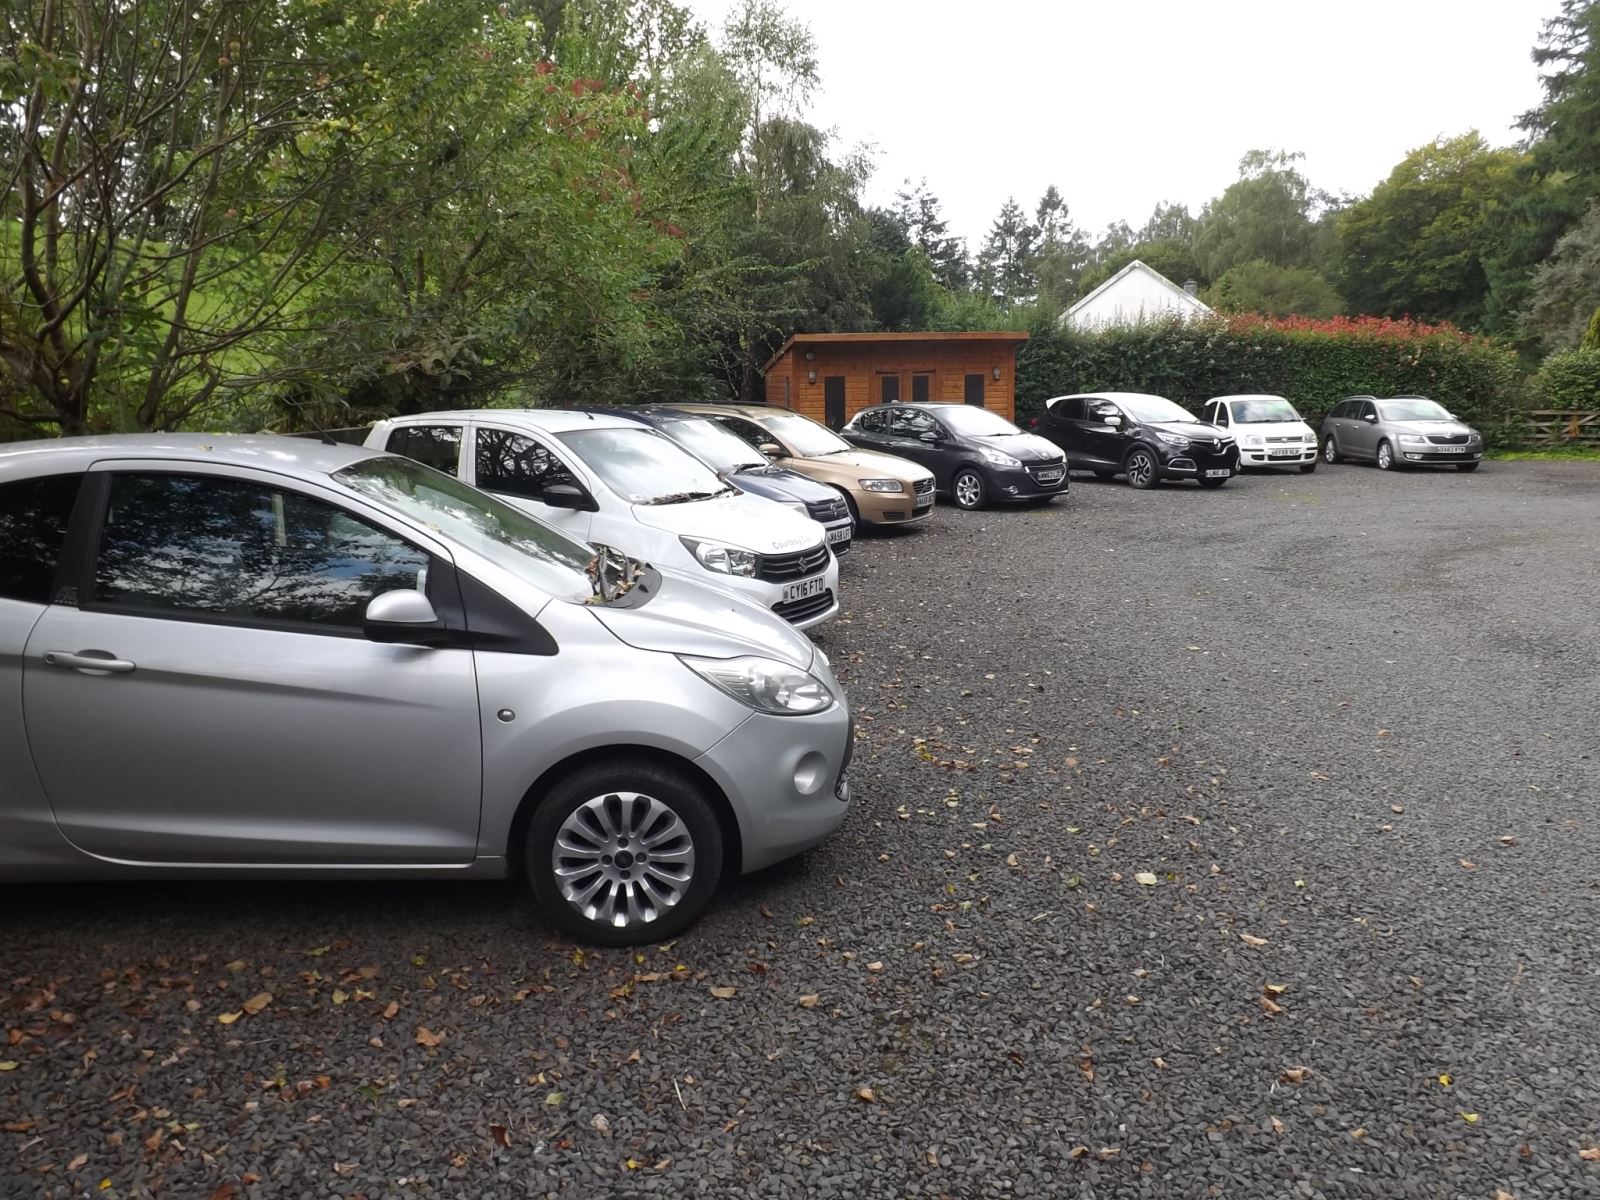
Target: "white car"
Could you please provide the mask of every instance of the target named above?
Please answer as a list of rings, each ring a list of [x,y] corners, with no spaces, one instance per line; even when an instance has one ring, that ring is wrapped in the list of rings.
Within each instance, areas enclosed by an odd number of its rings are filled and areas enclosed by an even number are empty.
[[[374,425],[364,445],[409,457],[496,495],[582,542],[607,546],[666,571],[713,584],[768,609],[800,629],[810,629],[838,613],[839,568],[820,524],[784,505],[740,492],[671,440],[633,420],[565,410],[494,410],[484,409],[393,418]]]
[[[1222,428],[1235,437],[1239,447],[1241,467],[1298,466],[1303,474],[1316,470],[1319,449],[1317,435],[1288,401],[1280,395],[1223,395],[1207,401],[1201,419]]]

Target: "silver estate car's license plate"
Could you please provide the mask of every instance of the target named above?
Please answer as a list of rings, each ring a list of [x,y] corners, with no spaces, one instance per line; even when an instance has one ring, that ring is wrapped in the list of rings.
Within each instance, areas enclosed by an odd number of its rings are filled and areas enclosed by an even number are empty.
[[[784,587],[781,597],[781,602],[785,603],[809,598],[822,594],[826,589],[826,580],[824,576],[819,576],[789,584]]]
[[[1422,448],[1427,452],[1431,453],[1454,454],[1464,453],[1465,447],[1461,445],[1441,445],[1431,444]]]
[[[852,532],[851,527],[847,525],[836,528],[828,529],[826,533],[826,542],[830,545],[850,541]]]
[[[1204,473],[1206,477],[1210,478],[1227,477],[1232,473],[1227,469],[1207,469]]]

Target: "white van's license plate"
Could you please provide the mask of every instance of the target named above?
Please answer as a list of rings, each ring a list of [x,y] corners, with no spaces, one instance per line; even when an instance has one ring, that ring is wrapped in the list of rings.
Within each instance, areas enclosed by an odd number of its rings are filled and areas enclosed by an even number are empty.
[[[826,541],[830,546],[849,541],[852,533],[850,525],[826,530]]]
[[[1269,457],[1276,458],[1299,458],[1303,452],[1297,448],[1275,448],[1269,450]]]
[[[1207,478],[1229,477],[1232,473],[1227,469],[1207,469],[1204,473]]]
[[[826,589],[826,580],[824,576],[818,576],[813,578],[789,584],[784,587],[781,597],[781,602],[786,603],[809,598],[822,594]]]

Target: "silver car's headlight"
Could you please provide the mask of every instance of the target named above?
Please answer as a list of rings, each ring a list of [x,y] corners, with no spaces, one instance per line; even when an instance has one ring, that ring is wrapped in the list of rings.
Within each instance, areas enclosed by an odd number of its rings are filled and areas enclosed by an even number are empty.
[[[880,478],[860,479],[860,486],[866,491],[878,493],[900,493],[905,490],[900,481],[894,479]]]
[[[1427,445],[1427,438],[1421,435],[1407,434],[1399,434],[1398,441],[1403,444],[1410,445]]]
[[[757,555],[751,551],[717,542],[700,540],[682,536],[679,540],[705,569],[718,573],[744,577],[754,577],[757,564]]]
[[[1184,436],[1157,431],[1156,435],[1162,442],[1180,449],[1187,448],[1191,445],[1190,439]]]
[[[1009,467],[1017,467],[1021,465],[1020,459],[1005,453],[980,446],[979,450],[982,457],[991,464]]]
[[[776,715],[805,715],[823,711],[832,705],[834,698],[826,684],[808,672],[778,661],[756,656],[747,656],[731,659],[712,659],[679,655],[680,661],[712,685],[756,711]]]

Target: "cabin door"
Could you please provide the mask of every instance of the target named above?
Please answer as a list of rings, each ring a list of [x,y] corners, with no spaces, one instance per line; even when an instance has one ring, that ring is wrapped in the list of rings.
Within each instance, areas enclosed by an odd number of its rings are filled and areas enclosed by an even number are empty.
[[[834,430],[839,430],[845,424],[845,378],[841,376],[827,376],[824,381],[825,425]]]

